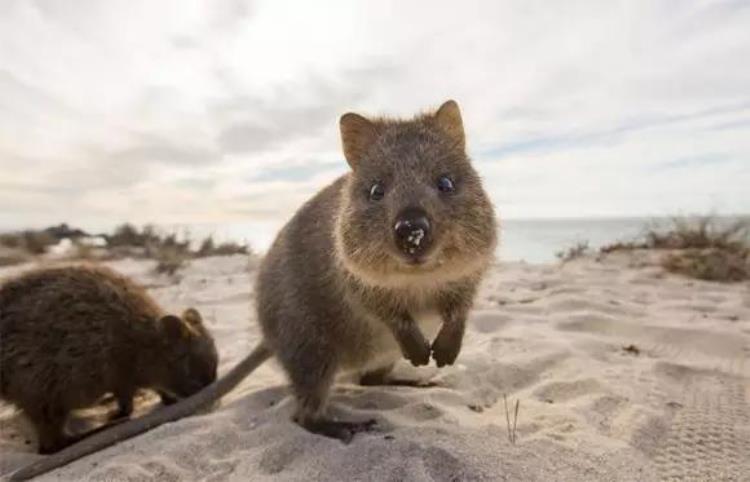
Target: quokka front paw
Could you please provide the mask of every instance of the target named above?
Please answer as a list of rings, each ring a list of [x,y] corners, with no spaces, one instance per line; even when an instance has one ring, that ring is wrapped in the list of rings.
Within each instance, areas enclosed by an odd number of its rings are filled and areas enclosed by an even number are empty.
[[[413,366],[420,366],[429,364],[430,358],[430,346],[428,341],[421,335],[418,337],[411,337],[402,341],[401,347],[404,357],[410,361]]]
[[[403,355],[415,366],[420,366],[429,364],[430,358],[430,347],[429,342],[423,338],[421,340],[417,339],[411,340],[411,342],[403,346]]]
[[[455,361],[461,349],[461,337],[451,329],[444,326],[438,334],[432,345],[432,356],[435,360],[438,367],[442,367],[446,365],[452,365]]]
[[[398,343],[405,358],[409,360],[414,366],[429,365],[431,348],[429,342],[415,324],[412,322],[403,324],[395,333]]]

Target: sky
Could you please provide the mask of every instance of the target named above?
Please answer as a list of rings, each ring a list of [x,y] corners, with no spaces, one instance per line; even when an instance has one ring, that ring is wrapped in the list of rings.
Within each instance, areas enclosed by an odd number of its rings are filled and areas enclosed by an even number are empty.
[[[502,218],[672,215],[683,213],[749,213],[750,204],[750,1],[462,1],[301,1],[3,0],[0,4],[0,229],[39,227],[64,221],[90,229],[106,229],[122,222],[170,224],[249,223],[263,231],[280,226],[309,196],[348,170],[340,149],[337,118],[345,112],[406,116],[435,107],[451,97],[461,106],[470,154]]]

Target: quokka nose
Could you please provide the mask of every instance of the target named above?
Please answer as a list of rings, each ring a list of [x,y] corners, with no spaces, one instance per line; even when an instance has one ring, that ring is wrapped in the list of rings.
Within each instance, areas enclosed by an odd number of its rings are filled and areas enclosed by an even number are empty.
[[[429,240],[430,228],[430,223],[427,217],[422,212],[416,213],[408,213],[399,217],[394,226],[397,243],[402,250],[409,254],[413,254],[424,249]]]

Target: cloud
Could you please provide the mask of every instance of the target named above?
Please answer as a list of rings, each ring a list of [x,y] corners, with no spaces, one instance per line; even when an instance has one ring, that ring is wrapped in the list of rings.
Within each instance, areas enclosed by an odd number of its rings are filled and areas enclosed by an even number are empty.
[[[305,163],[298,163],[290,162],[286,165],[279,167],[274,167],[266,169],[250,177],[250,180],[254,182],[268,182],[280,180],[294,182],[301,182],[309,180],[318,174],[332,171],[342,173],[345,171],[345,162],[341,160],[326,162],[309,161]]]
[[[725,115],[744,115],[750,112],[750,102],[743,101],[735,104],[709,107],[695,112],[676,114],[652,114],[629,120],[622,121],[611,127],[591,131],[552,136],[532,138],[505,144],[492,148],[486,148],[478,153],[481,158],[500,159],[518,153],[538,151],[557,151],[603,144],[613,144],[622,141],[624,136],[635,134],[643,130],[664,128],[673,124],[708,121]],[[735,127],[739,123],[735,122],[728,125]],[[719,126],[727,126],[726,123]],[[716,129],[715,125],[710,129]]]
[[[224,28],[245,22],[250,18],[253,12],[253,2],[249,0],[220,0],[211,4],[210,11],[211,21],[219,28]]]
[[[668,161],[656,166],[657,169],[681,169],[706,166],[714,166],[719,163],[730,162],[732,159],[724,155],[717,153],[710,153],[702,155],[682,157]]]
[[[142,143],[109,153],[104,156],[106,162],[113,164],[132,163],[161,163],[181,165],[205,165],[216,161],[220,158],[218,152],[200,147],[190,147],[187,143],[179,144],[155,137],[144,139]]]
[[[144,0],[67,3],[0,1],[0,200],[1,224],[42,224],[65,219],[97,226],[117,221],[208,222],[285,219],[309,196],[348,168],[341,158],[337,121],[346,110],[369,114],[409,115],[455,97],[461,105],[471,153],[501,214],[506,217],[668,214],[678,209],[750,211],[750,93],[750,43],[746,42],[750,8],[738,1],[674,4],[639,1],[606,4],[592,0],[573,4],[479,1],[463,7],[451,2],[360,2],[333,0],[323,5],[284,1],[150,2]]]
[[[367,98],[368,92],[364,85],[377,81],[388,83],[397,80],[398,71],[390,65],[384,64],[358,69],[347,69],[334,76],[325,77],[312,75],[304,79],[280,84],[263,97],[240,94],[223,99],[212,106],[213,115],[224,125],[218,137],[218,144],[224,152],[232,154],[267,150],[283,142],[292,142],[298,139],[314,137],[337,128],[337,121],[343,110],[356,105]],[[225,79],[229,84],[233,81]]]
[[[709,127],[709,129],[714,130],[750,130],[750,119],[746,118],[732,121],[724,122]]]

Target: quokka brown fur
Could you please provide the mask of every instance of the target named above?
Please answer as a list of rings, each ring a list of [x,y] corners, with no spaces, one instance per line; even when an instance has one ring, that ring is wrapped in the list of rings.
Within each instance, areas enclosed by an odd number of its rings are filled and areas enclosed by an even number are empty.
[[[191,395],[215,380],[218,358],[213,339],[203,324],[199,313],[193,309],[186,310],[181,318],[166,314],[142,288],[123,276],[103,267],[68,266],[35,270],[4,282],[0,287],[0,397],[20,407],[38,431],[39,453],[51,453],[59,450],[77,439],[63,431],[70,410],[94,405],[104,394],[113,393],[118,402],[117,418],[129,416],[133,408],[133,397],[137,389],[147,388],[159,391],[166,402]]]
[[[371,426],[372,421],[333,421],[326,413],[326,402],[336,374],[343,372],[358,373],[363,384],[389,383],[389,370],[403,356],[416,365],[427,365],[432,357],[439,367],[454,363],[460,351],[466,322],[480,279],[492,260],[496,242],[496,222],[493,208],[467,155],[462,120],[458,105],[450,100],[433,113],[421,115],[409,120],[370,119],[351,113],[341,116],[340,125],[344,156],[352,169],[305,203],[280,232],[261,265],[256,286],[257,314],[264,340],[228,374],[200,393],[163,410],[115,427],[20,473],[24,477],[33,476],[158,425],[187,415],[216,401],[271,356],[276,357],[288,376],[297,403],[293,420],[309,431],[347,441]]]
[[[281,232],[261,266],[257,287],[257,308],[266,346],[275,354],[288,375],[297,400],[296,421],[310,430],[346,440],[364,427],[358,423],[330,421],[325,414],[326,399],[337,372],[356,371],[367,384],[384,378],[401,355],[416,365],[427,365],[431,355],[439,366],[453,363],[460,350],[466,318],[478,284],[493,254],[496,241],[496,227],[493,209],[465,152],[464,132],[458,104],[450,100],[434,113],[406,121],[383,119],[369,120],[356,114],[344,114],[340,123],[344,153],[352,171],[324,189],[298,211]],[[436,315],[443,324],[432,344],[426,336],[434,335],[428,324]]]

